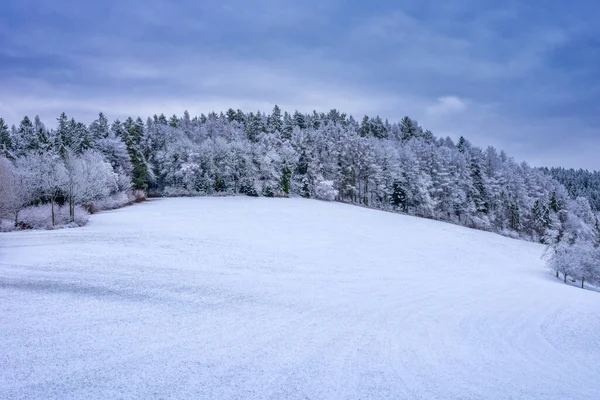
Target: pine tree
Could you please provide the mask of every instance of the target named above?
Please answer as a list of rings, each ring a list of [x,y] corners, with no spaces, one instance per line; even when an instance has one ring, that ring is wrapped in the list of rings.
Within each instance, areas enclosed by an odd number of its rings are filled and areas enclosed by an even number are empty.
[[[550,208],[553,212],[558,213],[561,211],[561,207],[560,203],[557,198],[556,191],[553,191],[551,197],[550,204]]]
[[[414,138],[418,136],[419,130],[418,124],[407,116],[406,116],[400,121],[401,141],[407,141]]]
[[[180,128],[185,132],[189,134],[192,128],[192,123],[189,112],[185,110],[181,119],[180,124]],[[140,117],[137,118],[141,121]],[[136,119],[136,123],[138,123],[137,121]],[[142,124],[143,126],[143,121]]]
[[[546,204],[545,205],[542,199],[537,199],[534,204],[532,210],[532,220],[533,228],[536,233],[540,239],[541,242],[545,242],[547,240],[546,233],[550,226],[551,225],[550,210]]]
[[[249,113],[246,124],[246,132],[248,139],[252,142],[257,142],[260,135],[265,131],[265,127],[263,123],[261,115],[259,114]]]
[[[465,138],[462,136],[460,136],[457,146],[457,148],[459,152],[464,154],[467,152],[469,145]]]
[[[388,137],[388,131],[385,125],[379,116],[376,116],[376,117],[370,120],[370,134],[379,139],[383,139]]]
[[[0,156],[5,156],[6,158],[13,159],[13,150],[14,152],[13,144],[10,133],[8,127],[5,122],[1,117],[0,119]]]
[[[236,120],[236,112],[231,108],[229,108],[226,114],[228,122],[230,122],[230,123]]]
[[[92,141],[98,141],[96,140],[107,138],[109,135],[109,131],[110,131],[108,119],[106,117],[102,112],[100,112],[97,119],[90,124],[89,129],[91,136]]]
[[[289,196],[291,183],[292,172],[288,165],[284,164],[282,171],[281,186],[281,188],[283,192],[286,196]]]
[[[30,151],[35,151],[39,150],[40,146],[34,127],[30,119],[26,115],[19,125],[17,132],[20,138],[19,143],[21,144],[21,148],[19,150],[19,154],[23,155]]]
[[[365,137],[370,136],[371,132],[371,126],[369,116],[365,115],[362,120],[360,126],[358,130],[358,134],[362,137]]]
[[[300,183],[300,187],[299,194],[304,197],[310,197],[310,186],[308,177],[310,158],[305,150],[300,154],[296,168],[296,176]]]
[[[123,124],[121,129],[119,129],[121,136],[127,147],[133,169],[132,174],[132,181],[134,189],[143,190],[148,190],[148,182],[149,170],[147,162],[140,149],[140,143],[144,134],[144,123],[139,117],[134,121],[130,116]],[[117,120],[114,124],[118,124]]]
[[[34,128],[38,143],[39,143],[39,149],[46,152],[52,150],[52,142],[48,131],[45,126],[42,122],[39,116],[36,115],[34,122]]]
[[[236,111],[236,115],[235,119],[238,123],[243,124],[244,124],[246,120],[246,116],[243,112],[243,111],[239,109]]]
[[[399,208],[403,212],[408,212],[408,198],[407,193],[400,181],[393,182],[393,186],[391,198],[391,203],[395,208]],[[407,179],[406,176],[403,176],[405,183]]]
[[[76,122],[73,118],[70,123],[72,134],[72,144],[71,146],[77,154],[81,154],[85,151],[93,148],[94,141],[89,131],[85,125],[80,122]]]
[[[488,214],[489,210],[489,206],[487,201],[488,195],[484,178],[479,160],[472,156],[469,165],[470,174],[473,185],[470,195],[472,197],[475,207],[477,211],[483,214]]]
[[[282,130],[282,116],[280,108],[276,105],[275,105],[273,109],[272,114],[269,116],[268,121],[269,132],[273,133],[276,132],[281,132]]]
[[[176,128],[179,126],[179,119],[174,113],[170,118],[168,123],[171,127]]]
[[[63,159],[65,159],[72,143],[69,122],[67,115],[63,111],[57,120],[58,122],[57,128],[54,134],[54,142],[53,147],[56,149]]]
[[[293,119],[295,126],[299,127],[301,129],[306,129],[307,127],[305,115],[301,113],[296,110],[293,115]]]
[[[157,124],[168,125],[168,121],[166,117],[162,112],[158,117],[155,113],[154,118],[154,122]]]

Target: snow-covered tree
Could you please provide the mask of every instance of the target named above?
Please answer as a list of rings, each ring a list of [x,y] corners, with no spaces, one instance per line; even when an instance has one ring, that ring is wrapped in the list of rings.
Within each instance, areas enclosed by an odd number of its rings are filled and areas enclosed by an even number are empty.
[[[0,156],[0,218],[5,217],[13,219],[16,227],[18,223],[19,212],[36,200],[35,184],[34,177],[35,164],[32,164],[29,159],[25,158],[18,159],[15,166],[11,161],[4,157]]]
[[[597,282],[600,278],[600,269],[599,265],[600,259],[598,249],[594,247],[592,243],[582,240],[578,240],[573,243],[561,242],[553,247],[549,247],[546,253],[549,268],[556,273],[557,278],[561,274],[565,283],[567,283],[567,279],[579,280],[583,289],[586,282]]]
[[[33,202],[52,202],[70,198],[72,204],[89,202],[93,196],[75,194],[75,179],[84,160],[99,167],[106,179],[95,178],[99,185],[84,189],[100,196],[137,189],[149,190],[156,195],[210,195],[219,193],[275,196],[334,197],[336,200],[427,217],[541,242],[553,246],[562,243],[569,246],[580,240],[600,243],[600,225],[595,214],[600,208],[600,174],[583,171],[532,168],[525,163],[517,163],[506,154],[491,147],[481,150],[462,137],[455,141],[449,137],[437,138],[408,116],[393,124],[377,116],[365,116],[361,122],[335,109],[328,112],[288,113],[275,106],[270,114],[229,109],[226,113],[211,113],[192,116],[186,110],[182,116],[153,115],[144,123],[141,118],[130,118],[110,124],[102,112],[88,127],[61,113],[54,130],[48,131],[38,117],[33,123],[27,117],[16,127],[9,128],[0,119],[0,152],[11,161],[16,159],[31,160],[38,157],[54,182],[42,182],[40,171],[32,171],[39,181],[34,186],[37,195]],[[69,186],[61,182],[61,167],[68,176]],[[23,160],[14,164],[20,171]]]
[[[322,200],[333,201],[337,196],[337,191],[334,187],[334,181],[328,180],[318,179],[316,184],[315,191],[315,198]]]
[[[51,220],[53,227],[55,224],[55,208],[56,200],[60,193],[65,190],[68,179],[66,169],[61,159],[57,156],[51,153],[45,153],[38,155],[33,155],[27,156],[27,163],[30,165],[36,165],[35,184],[36,189],[43,199],[51,203]]]
[[[108,197],[110,193],[118,189],[117,175],[113,170],[110,164],[104,159],[100,153],[92,150],[88,150],[79,155],[69,154],[66,161],[66,194],[69,199],[70,213],[71,221],[74,221],[75,215],[75,204],[89,205],[92,201]]]
[[[0,117],[0,155],[9,158],[14,158],[14,153],[13,155],[14,150],[13,143],[9,129],[4,120]]]

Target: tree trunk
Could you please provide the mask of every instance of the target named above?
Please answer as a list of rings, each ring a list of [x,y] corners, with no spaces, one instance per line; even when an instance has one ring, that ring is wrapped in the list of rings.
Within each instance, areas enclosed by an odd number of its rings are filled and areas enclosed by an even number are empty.
[[[15,213],[15,217],[14,226],[17,227],[18,225],[18,217],[20,210],[17,210]]]
[[[584,288],[584,284],[585,278],[582,278],[582,282],[581,286],[582,290]]]
[[[54,205],[54,199],[51,199],[51,214],[52,226],[56,225],[55,224],[55,220]]]
[[[556,274],[556,278],[559,278],[559,272],[557,269]]]
[[[563,273],[564,277],[564,283],[567,283],[567,274],[565,273]]]

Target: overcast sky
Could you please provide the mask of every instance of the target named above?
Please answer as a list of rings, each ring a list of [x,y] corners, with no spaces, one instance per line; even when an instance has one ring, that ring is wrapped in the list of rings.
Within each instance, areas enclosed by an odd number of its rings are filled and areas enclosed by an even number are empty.
[[[108,0],[91,2],[75,0],[3,0],[0,6],[0,117],[17,124],[24,115],[39,115],[51,127],[62,110],[87,124],[102,110],[112,119],[131,115],[144,117],[161,112],[181,115],[186,108],[192,115],[234,109],[270,111],[275,103],[285,110],[324,111],[334,108],[359,117],[377,114],[394,122],[407,114],[438,135],[465,136],[478,146],[493,145],[535,165],[554,165],[600,169],[600,7],[596,1],[529,0],[525,1],[460,0],[449,2],[420,0],[375,2],[326,0],[278,1]]]

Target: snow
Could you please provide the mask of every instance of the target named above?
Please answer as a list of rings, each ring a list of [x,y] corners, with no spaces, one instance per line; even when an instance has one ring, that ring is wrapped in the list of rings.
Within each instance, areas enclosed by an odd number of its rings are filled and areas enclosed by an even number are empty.
[[[433,221],[335,203],[310,200],[233,197],[161,199],[92,216],[87,227],[53,231],[28,231],[0,234],[0,399],[151,398],[453,399],[597,399],[600,392],[600,293],[565,285],[545,269],[540,245]]]

